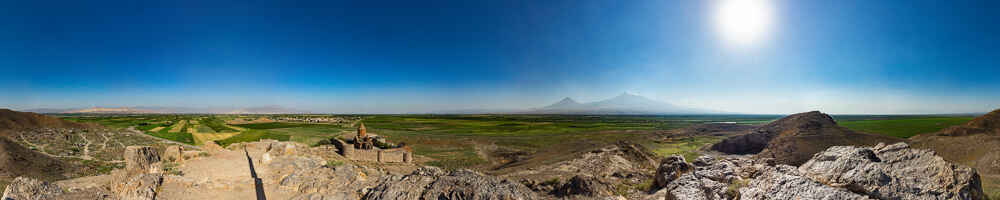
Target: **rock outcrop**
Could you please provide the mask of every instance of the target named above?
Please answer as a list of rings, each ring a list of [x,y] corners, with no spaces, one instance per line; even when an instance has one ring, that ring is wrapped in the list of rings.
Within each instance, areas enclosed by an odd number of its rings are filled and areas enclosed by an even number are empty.
[[[160,153],[155,149],[148,146],[127,146],[123,156],[126,163],[124,171],[120,170],[113,170],[112,175],[111,192],[117,195],[117,199],[128,200],[149,200],[156,199],[157,194],[164,179],[164,176],[161,171]]]
[[[267,164],[267,168],[271,169],[273,173],[271,177],[264,177],[270,182],[276,182],[281,188],[293,191],[300,194],[293,197],[290,199],[359,199],[363,188],[372,187],[374,180],[369,180],[368,176],[382,176],[384,172],[367,169],[352,165],[346,164],[338,166],[324,166],[323,160],[311,158],[294,156],[289,156],[274,159]]]
[[[58,186],[46,182],[25,177],[17,177],[14,181],[7,186],[3,193],[2,200],[43,200],[56,199],[63,194],[63,190]]]
[[[530,168],[503,175],[505,177],[516,180],[546,198],[588,199],[611,199],[626,198],[618,195],[641,193],[646,191],[639,191],[639,187],[627,187],[630,186],[639,185],[652,178],[657,166],[657,156],[640,144],[625,141],[621,141],[613,145],[584,152],[574,159],[545,165],[535,168]],[[628,198],[639,198],[629,196]]]
[[[842,188],[835,188],[810,179],[799,174],[795,167],[784,165],[762,168],[760,174],[738,189],[740,199],[770,200],[801,199],[828,200],[864,200],[871,199],[866,196],[856,194]],[[740,186],[741,182],[735,185]]]
[[[392,175],[383,178],[378,185],[365,194],[363,198],[367,200],[384,199],[446,199],[459,200],[514,199],[538,199],[534,193],[522,184],[468,170],[459,170],[448,173],[435,167],[423,167],[408,175]]]
[[[662,188],[666,187],[670,182],[691,171],[695,168],[688,163],[687,163],[684,157],[678,155],[674,155],[665,158],[662,160],[657,170],[653,185],[658,188]]]
[[[163,160],[175,162],[180,162],[184,160],[184,149],[182,146],[178,145],[170,145],[172,146],[167,146],[164,152],[163,156]]]
[[[687,163],[683,157],[676,155],[665,158],[662,162],[657,172],[654,181],[654,188],[660,191],[653,195],[654,199],[660,198],[673,199],[730,199],[735,196],[727,190],[728,186],[732,183],[741,180],[742,167],[748,167],[751,161],[744,159],[718,159],[706,156],[700,157],[692,164]]]
[[[113,188],[113,193],[117,194],[118,199],[123,200],[152,200],[156,198],[160,186],[163,182],[164,177],[163,174],[155,173],[145,173],[126,178],[126,180],[119,185]]]
[[[905,142],[891,145],[880,144],[874,147],[862,147],[840,146],[832,147],[815,155],[813,159],[798,168],[800,172],[812,179],[830,185],[846,188],[854,192],[863,194],[878,199],[984,199],[979,174],[974,169],[949,163],[931,151],[927,150],[911,149]]]
[[[812,111],[788,116],[752,130],[745,134],[728,138],[712,146],[712,150],[733,154],[756,154],[758,158],[773,159],[776,163],[796,166],[800,165],[812,157],[812,155],[832,146],[863,145],[874,145],[880,142],[893,143],[901,141],[900,139],[887,136],[855,132],[837,125],[833,118],[818,111]]]
[[[126,163],[125,170],[129,176],[146,173],[158,173],[160,169],[159,163],[160,161],[160,154],[154,148],[147,146],[130,146],[126,148],[123,156]]]
[[[880,144],[874,147],[862,147],[836,146],[817,154],[805,164],[797,168],[789,165],[775,164],[769,159],[751,159],[745,156],[734,156],[718,157],[702,156],[690,164],[691,170],[682,170],[689,167],[680,156],[666,158],[658,171],[655,187],[658,191],[648,197],[648,199],[753,199],[958,199],[978,200],[984,198],[979,176],[974,169],[949,163],[936,155],[933,151],[910,149],[904,142],[892,145]]]
[[[580,195],[590,197],[601,197],[614,196],[613,187],[610,186],[611,184],[592,176],[586,175],[578,175],[573,177],[567,182],[553,192],[557,196],[562,197],[566,197]]]

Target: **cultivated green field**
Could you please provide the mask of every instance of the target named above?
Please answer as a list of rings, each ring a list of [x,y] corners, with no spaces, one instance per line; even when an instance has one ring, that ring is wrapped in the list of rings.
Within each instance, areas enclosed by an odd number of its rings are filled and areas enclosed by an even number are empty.
[[[224,147],[234,143],[254,141],[258,141],[261,139],[272,139],[282,141],[288,141],[290,137],[289,135],[279,134],[273,133],[269,131],[265,130],[258,130],[250,129],[252,130],[245,131],[231,137],[221,140],[217,140],[216,143]]]
[[[973,119],[973,117],[959,116],[892,116],[894,117],[866,118],[854,117],[856,118],[842,117],[847,119],[838,120],[838,124],[856,131],[881,134],[903,138],[907,138],[918,134],[927,133],[932,133],[951,126],[967,123]]]
[[[603,146],[623,140],[649,145],[648,136],[656,131],[674,129],[702,123],[723,122],[754,124],[765,123],[781,116],[771,115],[703,115],[681,116],[597,116],[569,115],[351,115],[336,117],[361,118],[368,128],[369,133],[384,136],[394,143],[404,143],[413,148],[416,154],[432,159],[428,164],[449,168],[458,168],[482,166],[487,164],[482,147],[493,146],[511,151],[554,156],[570,155],[562,151],[568,152]],[[269,116],[265,115],[238,116],[234,115],[140,115],[136,116],[106,116],[94,117],[76,116],[66,117],[78,121],[96,122],[112,128],[122,128],[133,126],[154,136],[191,144],[196,142],[187,128],[194,127],[199,133],[225,132],[230,133],[239,131],[226,126],[224,121],[239,118],[250,120]],[[249,124],[230,124],[248,130],[215,142],[224,146],[234,143],[273,139],[284,141],[294,141],[312,145],[324,140],[341,136],[348,137],[353,136],[357,124],[318,124],[274,122]],[[651,145],[656,152],[684,154],[707,142],[713,141],[717,138],[697,138],[692,141]],[[188,124],[179,133],[169,133],[170,127],[183,120],[197,121],[198,125]],[[158,127],[167,127],[154,132],[150,130]]]
[[[417,155],[426,156],[436,160],[426,164],[450,168],[476,167],[487,163],[476,149],[492,145],[500,148],[544,156],[552,156],[554,161],[572,152],[608,145],[621,140],[631,141],[642,144],[647,144],[649,135],[659,131],[685,127],[696,124],[716,122],[728,122],[752,124],[764,123],[781,116],[761,115],[666,116],[593,116],[571,115],[377,115],[362,117],[369,132],[388,137],[391,141],[404,142],[412,147]],[[678,152],[694,150],[690,146],[702,143],[708,139],[698,139],[697,144],[665,144],[653,146],[655,152]]]

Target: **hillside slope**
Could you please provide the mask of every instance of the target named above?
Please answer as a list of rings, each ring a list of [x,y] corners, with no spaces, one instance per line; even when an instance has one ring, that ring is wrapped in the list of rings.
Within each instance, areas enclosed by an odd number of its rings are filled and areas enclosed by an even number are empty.
[[[994,195],[1000,195],[1000,109],[998,109],[979,117],[965,124],[947,128],[936,133],[928,133],[915,136],[910,138],[912,145],[917,148],[930,149],[936,151],[939,155],[947,160],[976,168],[983,176],[984,187]]]
[[[0,182],[5,182],[13,179],[18,176],[25,176],[47,180],[55,180],[67,178],[64,175],[75,168],[72,164],[65,163],[59,160],[35,151],[14,142],[15,138],[11,135],[16,131],[20,130],[44,128],[84,128],[88,125],[71,122],[56,118],[34,113],[12,111],[8,109],[0,109]]]
[[[63,174],[73,168],[71,165],[29,149],[18,144],[5,137],[0,137],[0,180],[11,180],[19,176],[25,176],[47,180],[55,180],[67,178]]]
[[[57,118],[29,112],[20,112],[7,109],[0,109],[0,136],[5,136],[4,132],[14,130],[28,129],[45,127],[50,128],[85,128],[87,125],[67,121]]]
[[[833,146],[859,145],[860,146],[877,144],[881,142],[886,143],[894,143],[903,141],[903,139],[880,135],[855,132],[840,126],[828,115],[815,110],[811,112],[801,113],[788,116],[752,130],[744,134],[728,138],[712,146],[712,150],[733,154],[756,154],[757,157],[774,159],[776,163],[797,166],[808,160],[816,153]]]

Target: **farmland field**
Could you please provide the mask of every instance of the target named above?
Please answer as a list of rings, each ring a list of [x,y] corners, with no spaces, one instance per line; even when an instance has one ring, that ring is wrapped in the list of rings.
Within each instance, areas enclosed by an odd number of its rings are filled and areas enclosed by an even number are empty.
[[[692,125],[706,123],[764,124],[782,116],[776,115],[701,115],[679,116],[551,115],[353,115],[336,117],[359,118],[366,125],[370,134],[384,136],[394,143],[405,143],[415,150],[415,154],[429,159],[426,164],[450,168],[483,168],[491,165],[481,152],[484,147],[505,149],[510,151],[553,156],[552,161],[568,152],[580,151],[590,148],[608,145],[623,140],[644,144],[659,155],[680,154],[690,159],[697,155],[697,149],[722,139],[718,137],[690,137],[664,142],[650,142],[649,136]],[[73,121],[94,122],[110,127],[119,128],[133,126],[154,136],[191,144],[199,145],[213,141],[224,146],[234,143],[271,139],[300,142],[309,145],[315,145],[328,138],[353,136],[357,124],[320,124],[277,122],[267,119],[265,115],[246,116],[242,118],[257,120],[265,123],[225,124],[237,116],[228,115],[142,115],[130,116],[66,117]],[[903,138],[922,133],[933,132],[952,125],[964,123],[972,118],[961,116],[845,116],[835,116],[840,125],[859,131],[890,135]]]
[[[856,119],[850,119],[838,120],[838,124],[847,128],[857,131],[881,134],[903,138],[908,138],[915,135],[925,133],[932,133],[948,127],[965,123],[973,119],[973,117],[959,116],[897,116],[877,119],[868,119],[864,118]]]
[[[302,143],[309,145],[317,144],[321,140],[330,139],[341,135],[345,133],[351,133],[348,135],[353,135],[355,129],[351,128],[347,128],[333,125],[315,125],[311,126],[305,126],[286,128],[269,129],[268,131],[280,134],[289,135],[289,140]]]
[[[216,143],[224,147],[230,145],[228,144],[243,142],[258,141],[261,139],[272,139],[282,141],[288,141],[290,136],[288,135],[274,133],[266,130],[255,130],[251,129],[221,140],[217,140]]]

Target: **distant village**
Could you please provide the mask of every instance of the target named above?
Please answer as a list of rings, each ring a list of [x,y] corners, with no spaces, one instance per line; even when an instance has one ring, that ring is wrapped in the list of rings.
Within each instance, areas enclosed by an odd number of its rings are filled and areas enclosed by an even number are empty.
[[[260,116],[255,118],[254,116],[240,116],[235,119],[226,122],[230,124],[243,124],[266,123],[277,122],[300,123],[308,123],[331,124],[341,124],[352,125],[361,119],[361,117],[343,117],[321,116]]]

